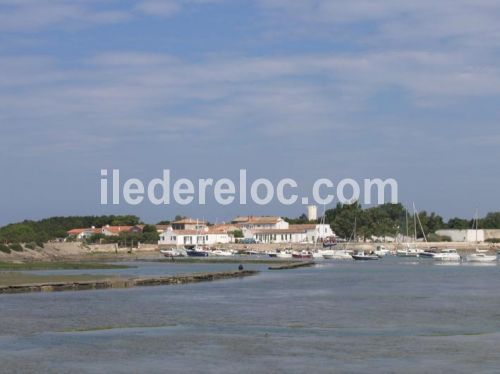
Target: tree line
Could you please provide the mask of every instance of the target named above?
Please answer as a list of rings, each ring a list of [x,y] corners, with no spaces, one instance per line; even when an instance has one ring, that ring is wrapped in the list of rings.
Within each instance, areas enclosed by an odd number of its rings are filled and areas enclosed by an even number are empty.
[[[40,244],[48,241],[67,237],[67,231],[76,228],[81,228],[100,227],[108,225],[117,226],[133,226],[140,223],[140,218],[133,215],[105,215],[101,216],[82,216],[60,217],[52,217],[36,221],[30,220],[26,220],[22,222],[7,225],[0,228],[0,243],[35,243]]]
[[[442,229],[472,229],[474,224],[474,219],[467,219],[456,217],[449,219],[446,223],[443,217],[434,212],[422,211],[418,213],[418,220],[413,219],[413,211],[408,210],[401,204],[384,204],[379,206],[363,209],[358,202],[351,204],[339,204],[333,209],[325,210],[325,223],[329,223],[337,236],[348,238],[352,237],[355,219],[357,228],[357,238],[365,239],[374,236],[378,237],[404,235],[414,236],[416,230],[417,238],[422,238],[425,233],[431,241],[438,241],[442,239],[435,235],[436,231]],[[500,229],[500,212],[492,212],[478,220],[478,227],[482,229]]]
[[[387,204],[363,209],[359,203],[351,204],[337,204],[336,208],[325,210],[325,223],[330,224],[333,230],[339,237],[348,238],[352,236],[355,219],[357,223],[357,236],[362,239],[374,236],[395,236],[399,234],[406,235],[407,225],[410,236],[415,232],[415,228],[412,213],[401,204]],[[67,231],[76,228],[102,227],[107,225],[116,226],[134,226],[142,223],[139,217],[132,215],[105,215],[101,216],[87,216],[53,217],[35,221],[29,220],[0,227],[0,243],[35,243],[41,246],[44,242],[67,237]],[[436,230],[443,229],[467,229],[473,227],[473,219],[467,219],[456,217],[449,219],[446,223],[443,217],[433,212],[421,211],[418,215],[423,231],[417,222],[417,237],[421,238],[424,232],[433,240],[440,239],[433,236]],[[123,233],[117,237],[105,237],[99,234],[94,235],[88,242],[100,242],[111,243],[127,241],[133,242],[154,243],[158,240],[158,235],[153,225],[147,225],[142,233]],[[488,229],[500,229],[500,212],[492,212],[479,219],[479,228]],[[307,216],[303,214],[297,218],[284,218],[291,223],[308,223]],[[163,221],[157,224],[167,224],[171,221]],[[182,217],[177,215],[176,219]]]

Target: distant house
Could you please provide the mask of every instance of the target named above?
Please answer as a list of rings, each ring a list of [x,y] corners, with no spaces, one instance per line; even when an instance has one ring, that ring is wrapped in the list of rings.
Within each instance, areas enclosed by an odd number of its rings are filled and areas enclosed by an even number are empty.
[[[96,229],[95,227],[90,227],[92,228],[77,228],[67,231],[67,233],[68,237],[72,237],[76,240],[78,241],[82,241],[90,237],[95,234],[100,233],[100,229]]]
[[[217,229],[213,230],[210,228],[206,227],[201,230],[192,230],[188,229],[180,230],[175,230],[171,227],[160,234],[160,239],[158,243],[161,248],[167,246],[171,247],[175,246],[178,247],[200,245],[202,246],[207,245],[226,244],[232,242],[234,239],[230,233],[226,231]]]
[[[242,229],[249,230],[253,230],[258,229],[262,230],[271,229],[288,229],[288,224],[285,220],[280,217],[272,216],[241,216],[233,219],[232,224],[236,225]]]
[[[171,226],[173,230],[201,230],[207,227],[207,223],[205,221],[190,219],[192,218],[187,218],[173,222]]]
[[[107,225],[101,228],[101,233],[106,236],[117,236],[121,234],[122,233],[126,233],[130,232],[137,226],[113,226]],[[134,229],[138,231],[138,228]],[[139,231],[142,232],[142,229]]]
[[[159,234],[163,233],[163,232],[172,227],[171,225],[155,225],[156,229]]]
[[[298,224],[296,225],[289,225],[289,227],[285,229],[264,229],[250,230],[252,237],[256,242],[263,243],[309,243],[320,242],[329,237],[334,236],[333,232],[328,224]]]
[[[245,238],[254,240],[261,243],[309,243],[320,242],[328,237],[335,236],[329,224],[299,224],[291,225],[282,218],[275,216],[241,216],[233,219],[232,224],[241,229]]]

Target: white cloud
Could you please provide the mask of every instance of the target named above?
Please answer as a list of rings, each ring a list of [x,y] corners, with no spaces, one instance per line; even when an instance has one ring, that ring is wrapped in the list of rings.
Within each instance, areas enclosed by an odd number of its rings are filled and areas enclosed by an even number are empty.
[[[329,38],[342,39],[349,31],[348,27],[359,27],[356,41],[363,43],[386,43],[378,46],[387,46],[388,41],[401,45],[417,44],[433,46],[437,43],[450,43],[461,45],[488,45],[497,47],[500,39],[500,24],[497,18],[500,11],[500,2],[493,0],[439,0],[354,0],[350,1],[328,0],[259,0],[258,4],[265,10],[271,12],[272,17],[280,20],[287,19],[291,28],[298,27],[288,20],[302,21],[310,26],[303,32],[313,35],[321,31],[323,26],[339,26],[336,30],[329,29]]]
[[[64,27],[71,28],[97,24],[104,24],[124,22],[141,15],[163,17],[169,17],[179,12],[186,6],[220,2],[220,0],[134,0],[130,2],[125,2],[117,0],[0,0],[0,30],[9,31],[30,31],[53,27]]]
[[[310,136],[315,132],[319,134],[326,128],[346,129],[345,120],[352,113],[364,110],[365,102],[387,88],[396,86],[413,98],[415,104],[438,105],[459,103],[473,95],[500,95],[500,68],[493,66],[472,69],[465,56],[416,51],[412,52],[374,53],[341,56],[333,54],[310,56],[297,55],[265,58],[221,57],[193,63],[167,55],[127,52],[104,53],[82,61],[78,67],[64,68],[47,58],[0,58],[0,95],[2,121],[32,128],[49,126],[54,137],[65,143],[82,133],[81,141],[89,141],[88,147],[93,147],[119,140],[134,128],[146,133],[155,133],[155,139],[166,138],[172,140],[192,131],[201,131],[206,136],[223,136],[228,129],[250,129],[255,136]],[[3,143],[13,146],[12,139],[3,136]],[[101,142],[90,142],[93,136],[100,138]],[[17,136],[16,142],[29,140]],[[369,121],[361,126],[371,127]]]

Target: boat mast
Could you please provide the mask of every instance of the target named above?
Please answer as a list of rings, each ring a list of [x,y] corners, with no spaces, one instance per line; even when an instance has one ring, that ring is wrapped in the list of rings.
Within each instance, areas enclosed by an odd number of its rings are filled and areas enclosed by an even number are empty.
[[[417,221],[416,223],[417,215],[415,205],[413,202],[414,218],[414,241],[416,245],[417,239]]]
[[[475,219],[475,236],[476,248],[476,252],[478,249],[478,208],[476,208]]]
[[[415,215],[418,220],[418,222],[422,232],[424,240],[429,248],[428,243],[424,229],[419,217],[414,202],[413,204]],[[416,228],[415,230],[415,237],[416,235]]]
[[[405,241],[407,249],[409,246],[408,241],[407,243],[409,236],[409,231],[408,214],[408,209],[405,209],[405,213],[406,229],[406,236]]]

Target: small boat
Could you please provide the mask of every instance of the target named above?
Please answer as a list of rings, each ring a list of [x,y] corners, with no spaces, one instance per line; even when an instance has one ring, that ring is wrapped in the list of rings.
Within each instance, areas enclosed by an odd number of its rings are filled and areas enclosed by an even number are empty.
[[[187,251],[183,251],[176,249],[163,249],[159,251],[162,254],[166,257],[183,257],[187,255],[186,252]]]
[[[377,246],[376,250],[374,252],[377,256],[382,257],[388,255],[390,252],[386,247],[382,246]]]
[[[296,252],[292,253],[292,257],[294,258],[301,259],[309,259],[313,258],[313,256],[311,252],[303,251],[299,252]]]
[[[277,251],[276,253],[276,257],[279,258],[292,258],[292,252],[286,250],[284,251]]]
[[[247,250],[246,252],[245,250],[245,255],[253,256],[254,255],[260,255],[264,253],[262,253],[257,251],[251,250]]]
[[[312,253],[312,257],[315,259],[318,259],[323,260],[324,258],[323,251],[316,251]]]
[[[273,258],[277,258],[277,252],[269,252],[267,253],[269,257]]]
[[[348,251],[344,250],[332,250],[328,251],[323,251],[323,258],[326,259],[345,260],[352,260],[352,256],[351,255]]]
[[[199,247],[193,247],[195,248],[187,249],[186,252],[189,257],[207,257],[209,256],[209,252],[208,252],[203,249]]]
[[[415,248],[409,248],[405,249],[399,250],[396,251],[396,255],[399,257],[419,257],[422,252],[422,251],[419,250]]]
[[[476,245],[476,252],[472,254],[466,256],[466,260],[469,262],[483,263],[494,262],[497,260],[497,256],[493,255],[487,255],[488,250],[480,250]],[[479,243],[478,238],[478,229],[479,217],[478,210],[476,210],[475,221],[474,223],[476,235],[476,244],[478,244]]]
[[[479,263],[493,262],[497,261],[497,256],[495,255],[488,255],[487,256],[486,251],[480,250],[476,250],[476,253],[471,254],[466,256],[466,261],[471,262],[481,262]]]
[[[234,255],[232,251],[227,251],[219,249],[218,249],[211,252],[210,253],[211,256],[226,257],[232,256]]]
[[[358,251],[357,253],[352,255],[352,258],[355,260],[378,260],[381,258],[375,254],[369,253],[371,254],[367,254],[363,251]]]
[[[461,261],[461,256],[457,253],[456,249],[448,248],[447,249],[443,249],[440,253],[435,253],[433,257],[431,257],[435,260],[440,261],[450,261],[454,262]]]
[[[432,248],[430,249],[424,250],[423,252],[419,253],[419,257],[422,258],[431,258],[431,259],[436,255],[437,251],[437,250]]]

